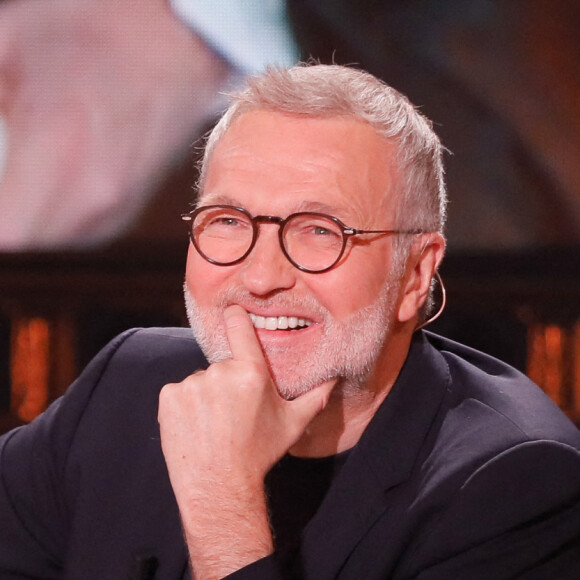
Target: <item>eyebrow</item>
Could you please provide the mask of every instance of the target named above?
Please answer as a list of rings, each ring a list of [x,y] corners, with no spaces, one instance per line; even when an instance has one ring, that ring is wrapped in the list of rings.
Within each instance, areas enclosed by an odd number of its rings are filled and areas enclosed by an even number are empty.
[[[349,213],[348,207],[331,205],[319,201],[301,200],[291,213],[304,212],[317,212],[327,214],[332,216],[349,215],[352,213],[352,209]],[[222,194],[209,192],[211,193],[204,194],[202,198],[198,199],[195,208],[216,204],[221,205],[229,205],[245,209],[244,204],[242,204],[236,199],[230,196]]]
[[[232,197],[221,194],[215,193],[211,193],[204,194],[198,198],[195,205],[195,209],[208,205],[218,204],[219,205],[231,205],[236,207],[240,207],[240,203]]]

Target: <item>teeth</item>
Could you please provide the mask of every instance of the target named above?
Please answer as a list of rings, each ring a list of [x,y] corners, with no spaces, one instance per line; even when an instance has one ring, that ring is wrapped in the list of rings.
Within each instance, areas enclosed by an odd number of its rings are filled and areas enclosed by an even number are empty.
[[[251,319],[255,328],[271,330],[281,330],[309,327],[312,323],[312,321],[302,318],[298,318],[293,316],[265,317],[249,313]]]

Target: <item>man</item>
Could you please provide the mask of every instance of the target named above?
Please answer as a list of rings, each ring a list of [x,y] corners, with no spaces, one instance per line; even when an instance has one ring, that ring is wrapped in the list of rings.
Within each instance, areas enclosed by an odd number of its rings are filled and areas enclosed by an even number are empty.
[[[7,578],[153,578],[222,578],[363,578],[424,579],[578,578],[580,571],[580,433],[529,380],[495,359],[417,329],[427,317],[430,287],[444,252],[443,228],[445,203],[440,144],[427,121],[400,95],[367,73],[336,66],[317,66],[272,71],[250,81],[214,130],[207,143],[196,210],[185,216],[191,233],[184,295],[194,334],[210,364],[204,361],[188,332],[177,329],[130,331],[105,348],[65,396],[35,422],[2,439],[0,507],[0,570]]]

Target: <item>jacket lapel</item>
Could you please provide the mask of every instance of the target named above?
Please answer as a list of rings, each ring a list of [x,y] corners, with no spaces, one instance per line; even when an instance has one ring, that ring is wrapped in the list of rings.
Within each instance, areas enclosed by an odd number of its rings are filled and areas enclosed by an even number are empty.
[[[428,342],[423,332],[415,335],[406,361],[393,388],[369,425],[334,482],[316,515],[305,529],[300,556],[303,576],[320,580],[335,578],[359,542],[379,519],[393,515],[393,527],[396,523],[396,486],[408,480],[427,437],[449,383],[449,372],[443,357]],[[388,558],[390,549],[394,550],[396,542],[385,541],[384,556]]]

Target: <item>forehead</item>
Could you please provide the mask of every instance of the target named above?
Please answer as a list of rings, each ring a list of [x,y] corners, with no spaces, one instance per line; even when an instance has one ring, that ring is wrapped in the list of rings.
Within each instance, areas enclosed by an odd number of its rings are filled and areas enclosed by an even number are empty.
[[[363,121],[350,117],[315,118],[264,111],[253,111],[242,115],[236,119],[216,146],[209,161],[201,201],[207,203],[220,198],[236,200],[250,211],[295,211],[295,207],[311,204],[324,205],[344,211],[343,215],[376,212],[378,206],[386,209],[392,204],[393,186],[395,178],[394,146]]]

